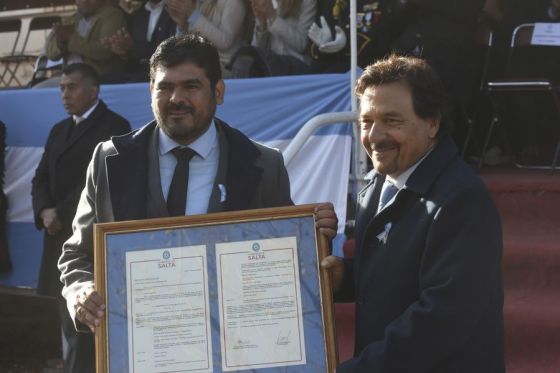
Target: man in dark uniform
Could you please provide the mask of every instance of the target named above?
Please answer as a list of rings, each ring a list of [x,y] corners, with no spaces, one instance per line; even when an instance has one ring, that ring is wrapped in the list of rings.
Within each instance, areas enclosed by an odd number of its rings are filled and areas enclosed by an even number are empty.
[[[81,371],[83,350],[93,349],[93,338],[89,335],[77,334],[61,296],[62,284],[57,266],[57,262],[62,250],[63,243],[71,236],[72,230],[71,225],[85,181],[86,170],[96,145],[112,136],[123,134],[130,131],[130,126],[127,120],[112,111],[98,98],[99,90],[99,76],[94,68],[84,63],[70,65],[64,69],[60,86],[62,99],[65,109],[71,116],[54,125],[49,135],[44,152],[32,182],[32,199],[36,228],[45,230],[44,241],[44,248],[39,277],[38,294],[60,298],[60,315],[64,336],[68,344],[68,352],[65,357],[65,372]]]
[[[314,69],[319,72],[345,72],[349,70],[350,56],[350,3],[346,0],[328,0],[318,2],[318,13],[317,22],[311,26],[308,35],[311,40],[310,47],[310,53],[314,61]],[[356,4],[357,8],[357,53],[358,66],[364,68],[375,60],[384,56],[389,50],[391,40],[395,38],[395,34],[398,30],[398,21],[404,7],[398,0],[358,0]]]

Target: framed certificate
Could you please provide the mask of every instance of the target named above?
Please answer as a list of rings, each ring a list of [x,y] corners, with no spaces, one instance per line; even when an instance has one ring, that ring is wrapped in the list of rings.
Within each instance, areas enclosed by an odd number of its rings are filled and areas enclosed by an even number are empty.
[[[96,335],[97,372],[163,373],[168,372],[335,372],[337,357],[332,301],[328,274],[318,264],[328,253],[328,241],[315,228],[314,205],[297,206],[202,215],[97,224],[94,235],[95,257],[95,286],[107,306],[106,315]]]

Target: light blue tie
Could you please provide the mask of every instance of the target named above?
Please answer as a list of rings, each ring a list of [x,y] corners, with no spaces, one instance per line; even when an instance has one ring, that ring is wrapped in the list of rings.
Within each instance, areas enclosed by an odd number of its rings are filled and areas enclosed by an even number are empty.
[[[381,197],[379,202],[378,209],[377,211],[380,212],[388,203],[394,196],[398,191],[397,187],[391,183],[387,182],[385,182],[382,188]]]

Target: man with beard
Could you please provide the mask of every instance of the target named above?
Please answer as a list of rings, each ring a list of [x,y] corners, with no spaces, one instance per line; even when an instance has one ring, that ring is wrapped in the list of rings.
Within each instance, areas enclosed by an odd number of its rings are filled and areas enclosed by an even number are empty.
[[[72,222],[85,181],[86,169],[97,144],[108,139],[112,136],[121,135],[130,131],[130,126],[127,120],[107,108],[103,101],[98,98],[99,90],[99,76],[93,67],[83,63],[77,63],[66,67],[63,71],[60,87],[64,108],[71,116],[54,125],[49,135],[44,152],[32,182],[32,200],[35,222],[38,229],[44,229],[44,245],[39,276],[38,294],[55,297],[60,300],[59,310],[61,325],[68,347],[64,354],[65,372],[84,372],[83,368],[89,364],[86,359],[94,350],[93,337],[76,332],[61,295],[62,286],[57,264],[64,242],[72,235]]]
[[[355,357],[340,364],[336,373],[428,372],[433,373],[461,372],[496,373],[504,372],[501,262],[502,242],[500,219],[488,192],[479,177],[461,159],[449,134],[449,124],[445,111],[445,95],[441,81],[425,61],[412,57],[400,57],[394,55],[367,67],[357,83],[356,91],[360,98],[360,116],[361,140],[374,165],[370,181],[358,196],[355,231],[356,249],[354,259],[343,259],[330,256],[324,259],[321,266],[331,270],[337,301],[356,301],[356,332]]]
[[[93,266],[94,257],[92,236],[94,223],[185,215],[291,205],[290,186],[287,172],[280,152],[256,143],[214,116],[217,105],[223,103],[225,91],[218,53],[214,46],[201,36],[189,34],[183,37],[168,38],[158,46],[150,61],[150,86],[152,109],[156,120],[128,135],[117,137],[98,146],[88,170],[87,181],[76,213],[73,236],[65,243],[59,265],[64,285],[63,294],[78,329],[95,331],[105,314],[105,306],[94,287]],[[317,225],[326,236],[333,237],[336,233],[337,219],[331,204],[323,204],[317,210]]]

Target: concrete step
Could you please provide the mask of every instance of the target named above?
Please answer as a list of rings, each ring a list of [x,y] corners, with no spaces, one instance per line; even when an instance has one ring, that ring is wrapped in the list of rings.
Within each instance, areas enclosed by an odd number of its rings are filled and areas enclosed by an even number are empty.
[[[490,173],[482,173],[481,176],[490,192],[503,219],[515,218],[530,221],[540,220],[545,221],[556,221],[560,222],[560,205],[560,174],[551,175],[541,171],[519,170],[497,170]]]

